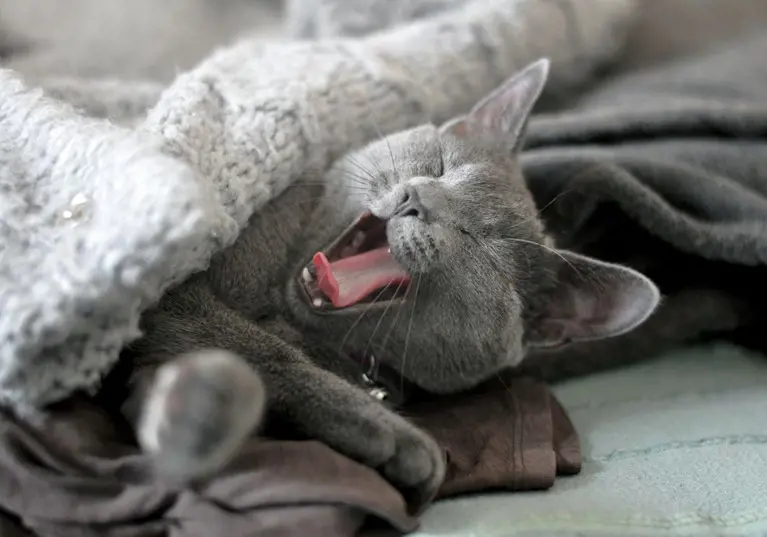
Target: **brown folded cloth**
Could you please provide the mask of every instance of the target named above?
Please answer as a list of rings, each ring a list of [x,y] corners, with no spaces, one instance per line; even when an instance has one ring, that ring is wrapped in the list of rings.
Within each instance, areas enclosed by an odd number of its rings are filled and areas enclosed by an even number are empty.
[[[580,445],[577,434],[564,410],[545,384],[528,378],[499,379],[478,391],[462,395],[449,403],[442,399],[425,402],[410,409],[412,420],[427,430],[447,449],[448,465],[446,478],[437,496],[441,498],[463,493],[497,489],[516,490],[537,490],[551,488],[557,475],[571,475],[579,472],[581,463]]]
[[[137,451],[125,429],[88,400],[73,400],[54,410],[48,427],[32,429],[6,415],[0,416],[0,507],[10,516],[0,522],[3,536],[10,533],[14,517],[39,537],[253,537],[302,537],[309,534],[327,537],[350,537],[358,534],[366,522],[385,523],[401,534],[415,529],[418,521],[408,515],[403,497],[375,472],[314,441],[282,441],[254,438],[222,474],[193,490],[173,491],[152,477],[149,459]],[[448,473],[439,498],[472,491],[542,489],[552,486],[556,475],[577,473],[580,466],[579,440],[568,418],[545,385],[529,379],[509,379],[488,384],[477,391],[450,398],[421,402],[407,408],[413,419],[432,433],[448,452]]]

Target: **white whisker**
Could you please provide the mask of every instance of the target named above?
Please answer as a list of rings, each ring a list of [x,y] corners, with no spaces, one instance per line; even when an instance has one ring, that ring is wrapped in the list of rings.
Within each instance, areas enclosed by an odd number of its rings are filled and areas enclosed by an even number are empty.
[[[421,279],[421,274],[418,274],[418,276],[414,293],[413,304],[405,341],[402,360],[401,361],[400,386],[400,391],[404,392],[404,379],[406,359],[410,336],[412,328],[414,315],[415,315],[416,305]]]

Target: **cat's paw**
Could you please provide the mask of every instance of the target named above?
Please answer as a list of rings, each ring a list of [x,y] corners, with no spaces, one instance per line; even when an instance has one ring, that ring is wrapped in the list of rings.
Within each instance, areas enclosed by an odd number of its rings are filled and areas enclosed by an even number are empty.
[[[445,456],[444,451],[429,434],[410,424],[400,417],[396,416],[402,423],[392,423],[390,427],[393,440],[393,449],[389,457],[380,466],[380,471],[385,477],[402,491],[408,503],[412,507],[419,508],[432,499],[442,484],[445,474]]]
[[[153,456],[158,473],[175,481],[185,482],[207,476],[227,463],[246,438],[252,434],[263,414],[265,399],[264,387],[257,373],[238,357],[225,351],[207,350],[181,357],[159,368],[144,403],[137,430],[138,440],[144,450]]]
[[[444,451],[431,436],[395,413],[377,404],[375,409],[368,408],[360,413],[361,421],[353,420],[347,422],[350,426],[342,438],[335,438],[329,443],[336,446],[348,455],[379,471],[389,482],[402,492],[411,508],[420,508],[436,494],[443,481],[445,473],[445,460]]]

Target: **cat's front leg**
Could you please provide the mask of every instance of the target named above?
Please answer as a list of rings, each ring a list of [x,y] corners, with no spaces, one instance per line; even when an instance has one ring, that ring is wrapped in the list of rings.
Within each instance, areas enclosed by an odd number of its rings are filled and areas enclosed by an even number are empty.
[[[414,504],[433,494],[442,481],[445,469],[442,450],[430,436],[374,399],[360,386],[316,365],[299,349],[237,314],[213,298],[204,287],[188,285],[182,292],[170,293],[162,305],[148,317],[150,326],[140,347],[147,355],[168,356],[196,353],[197,358],[166,362],[155,375],[145,366],[143,382],[136,383],[134,412],[144,446],[168,465],[165,470],[180,477],[193,477],[210,472],[223,464],[249,433],[258,420],[261,404],[255,370],[260,375],[267,398],[266,405],[276,419],[287,419],[312,438],[322,441],[338,451],[379,471],[403,492],[411,494]],[[224,349],[214,361],[197,351],[208,348]],[[179,315],[184,311],[195,311],[195,316]]]
[[[211,350],[193,353],[163,364],[143,391],[141,408],[137,421],[137,435],[143,448],[155,458],[158,470],[175,481],[184,482],[208,476],[224,465],[256,427],[264,406],[264,387],[258,375],[241,358],[224,351]],[[364,390],[307,361],[296,361],[294,356],[285,356],[283,366],[268,368],[269,372],[264,377],[270,405],[279,417],[287,418],[310,437],[321,441],[352,458],[378,470],[407,495],[412,504],[419,505],[437,490],[444,476],[443,453],[431,437],[369,396]]]
[[[324,442],[350,457],[378,470],[403,492],[411,505],[420,505],[434,494],[443,481],[445,469],[444,453],[432,437],[370,396],[363,388],[353,385],[330,372],[309,363],[293,363],[273,378],[274,406],[307,434]]]

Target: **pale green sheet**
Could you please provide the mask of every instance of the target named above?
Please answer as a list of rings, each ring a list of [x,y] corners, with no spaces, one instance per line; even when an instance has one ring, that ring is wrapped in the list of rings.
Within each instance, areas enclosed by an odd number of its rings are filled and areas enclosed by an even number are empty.
[[[767,536],[767,358],[728,346],[689,349],[636,367],[561,384],[556,390],[581,436],[584,455],[583,471],[579,476],[558,479],[553,489],[545,492],[486,495],[440,502],[426,513],[418,537],[540,537],[609,536],[613,537],[678,536]]]

